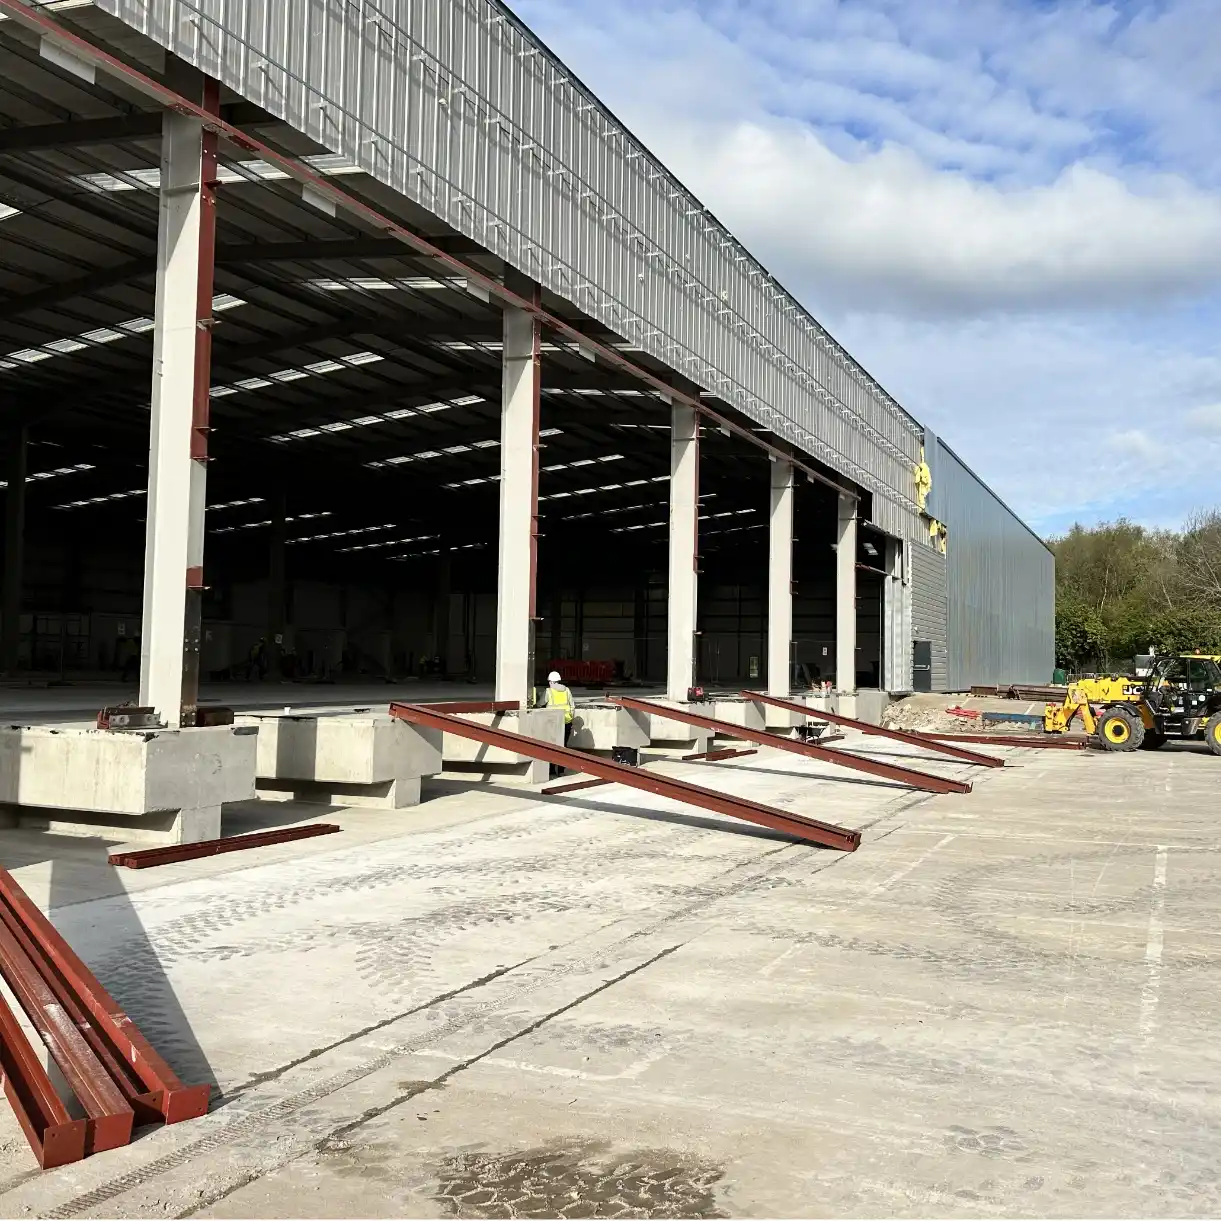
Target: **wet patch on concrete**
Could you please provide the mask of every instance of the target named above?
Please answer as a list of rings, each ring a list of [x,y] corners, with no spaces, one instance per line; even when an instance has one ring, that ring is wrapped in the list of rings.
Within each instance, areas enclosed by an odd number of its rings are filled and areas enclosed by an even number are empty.
[[[504,1154],[464,1153],[447,1159],[439,1168],[436,1198],[446,1216],[457,1218],[541,1218],[562,1217],[719,1218],[729,1215],[717,1205],[714,1188],[724,1175],[721,1167],[665,1150],[636,1150],[626,1154],[615,1154],[600,1142],[554,1142],[543,1146]]]

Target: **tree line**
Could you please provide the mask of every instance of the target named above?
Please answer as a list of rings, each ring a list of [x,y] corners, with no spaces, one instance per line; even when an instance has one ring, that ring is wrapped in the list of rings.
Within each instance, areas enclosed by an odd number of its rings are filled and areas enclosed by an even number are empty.
[[[1180,531],[1150,530],[1124,519],[1090,528],[1075,525],[1064,536],[1048,540],[1056,556],[1056,664],[1071,672],[1108,672],[1126,669],[1133,657],[1154,648],[1159,654],[1200,650],[1221,654],[1221,509],[1194,514]]]

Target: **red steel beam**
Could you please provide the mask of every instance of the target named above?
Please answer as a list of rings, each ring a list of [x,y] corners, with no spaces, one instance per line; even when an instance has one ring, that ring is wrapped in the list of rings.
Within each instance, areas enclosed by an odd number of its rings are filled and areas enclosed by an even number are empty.
[[[766,746],[817,759],[853,770],[902,783],[914,788],[937,793],[970,793],[971,783],[946,778],[907,768],[862,757],[703,716],[670,706],[660,705],[628,697],[614,697],[611,702],[672,720],[711,730]]]
[[[540,791],[546,795],[555,795],[607,785],[615,782],[607,779],[593,779],[546,787]]]
[[[115,866],[139,869],[287,842],[340,832],[343,828],[334,824],[309,824],[304,826],[284,828],[273,831],[226,837],[192,843],[139,850],[125,851],[108,856],[108,863]]]
[[[30,899],[7,870],[0,869],[0,900],[16,915],[64,984],[73,992],[94,1028],[144,1085],[150,1106],[161,1114],[167,1124],[201,1116],[207,1112],[211,1086],[207,1085],[187,1086],[179,1079],[34,903]]]
[[[50,1169],[79,1161],[85,1157],[86,1120],[71,1118],[53,1085],[46,1070],[5,1001],[0,998],[0,1071],[3,1075],[4,1092],[41,1168]]]
[[[697,753],[681,757],[682,761],[719,761],[734,758],[754,755],[758,753],[756,749],[745,750],[724,749],[720,750],[712,750],[705,752]]]
[[[36,956],[28,954],[5,922],[0,924],[0,971],[86,1115],[86,1154],[122,1147],[130,1142],[134,1121],[134,1112],[107,1069],[95,1054],[78,1026],[72,1022],[39,968]]]
[[[427,709],[453,714],[500,713],[520,710],[520,702],[515,700],[503,700],[499,701],[460,701],[431,703],[418,705]]]
[[[993,768],[1004,767],[1004,760],[995,757],[937,742],[931,742],[914,734],[873,725],[850,717],[820,709],[816,711],[804,705],[756,691],[741,691],[742,695],[756,702],[825,720],[835,724],[853,728],[867,735],[877,736],[933,750],[966,763]]]
[[[937,733],[916,732],[916,736],[925,739],[942,741],[947,740],[997,746],[1046,749],[1085,750],[1088,746],[1088,741],[1081,739],[1039,738],[1033,737],[1027,738],[1005,735],[991,734]]]
[[[860,832],[825,823],[638,768],[628,767],[559,746],[487,726],[477,725],[422,706],[396,703],[390,706],[390,715],[407,722],[443,731],[590,775],[788,834],[807,841],[844,851],[855,851],[860,842]]]
[[[134,1113],[134,1122],[140,1124],[158,1122],[161,1118],[159,1108],[149,1094],[142,1080],[127,1063],[121,1054],[92,1022],[86,1008],[46,955],[42,945],[31,933],[19,916],[6,903],[0,903],[0,919],[37,968],[46,984],[54,994],[67,1018],[80,1033],[97,1059],[123,1094],[126,1103]]]

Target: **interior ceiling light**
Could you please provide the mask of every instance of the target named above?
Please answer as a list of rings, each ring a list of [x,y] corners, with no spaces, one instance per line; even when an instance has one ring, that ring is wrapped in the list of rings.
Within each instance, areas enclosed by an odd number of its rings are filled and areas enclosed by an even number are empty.
[[[212,534],[225,534],[243,530],[267,527],[275,523],[270,519],[244,523],[217,528],[208,532]],[[285,517],[285,523],[329,517],[333,515],[331,511],[313,511]],[[257,498],[249,503],[264,503],[261,499]],[[287,539],[289,543],[302,540],[292,539]]]
[[[44,344],[11,352],[0,360],[0,369],[10,370],[47,360],[59,355],[70,354],[148,332],[154,328],[156,322],[150,317],[141,317],[95,329],[74,336],[50,341]],[[246,304],[244,300],[229,294],[222,294],[213,298],[213,312],[217,313]]]
[[[220,503],[213,504],[206,507],[206,511],[217,511],[264,503],[264,499],[260,497],[253,497],[245,499],[238,499]]]
[[[450,278],[442,279],[422,276],[387,279],[378,277],[313,278],[302,281],[303,286],[321,292],[365,291],[370,292],[438,290],[450,288],[465,291],[467,281],[463,278]]]
[[[137,488],[88,498],[81,499],[52,506],[56,510],[71,510],[83,507],[107,503],[146,495],[146,488]]]
[[[209,392],[211,398],[219,398],[246,391],[266,388],[275,384],[292,382],[314,376],[326,375],[382,361],[385,357],[373,352],[363,351],[335,359],[327,359],[304,366],[285,369],[263,376],[250,377],[227,385],[213,386]]]
[[[158,190],[160,186],[160,167],[138,167],[113,173],[94,173],[71,176],[70,181],[90,191],[101,193],[127,192],[142,189]],[[249,182],[284,181],[291,177],[287,172],[265,161],[258,159],[234,162],[218,166],[217,181],[223,184],[237,184]],[[303,157],[303,161],[324,176],[332,177],[364,172],[355,163],[337,154],[328,153]]]
[[[0,201],[0,221],[6,220],[10,218],[21,214],[21,210],[6,204]]]
[[[470,395],[447,401],[434,402],[411,408],[397,408],[379,415],[368,415],[322,424],[268,437],[269,442],[280,444],[346,430],[389,422],[395,422],[418,415],[428,415],[456,407],[472,406],[484,402],[482,396]]]
[[[382,460],[374,460],[364,464],[367,468],[374,469],[398,466],[413,462],[468,453],[475,449],[485,449],[499,446],[499,440],[489,439],[470,443],[462,443],[445,447],[441,450],[429,449],[412,454],[395,456]]]
[[[338,538],[344,538],[398,528],[396,523],[385,523],[383,524],[360,527],[287,539],[287,544],[322,541]],[[330,516],[329,512],[325,516]]]
[[[97,469],[93,465],[82,463],[29,474],[25,479],[26,484]],[[8,481],[0,481],[0,488],[8,488]]]
[[[337,549],[338,553],[351,553],[397,546],[403,546],[424,541],[430,541],[440,538],[439,534],[404,538],[389,539],[343,547]]]

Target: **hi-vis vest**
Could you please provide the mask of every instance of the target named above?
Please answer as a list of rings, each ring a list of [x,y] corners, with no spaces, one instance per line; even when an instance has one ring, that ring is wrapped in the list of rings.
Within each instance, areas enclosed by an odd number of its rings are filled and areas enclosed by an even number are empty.
[[[548,686],[546,690],[545,707],[559,707],[564,709],[566,725],[574,720],[574,706],[571,691],[565,686],[561,685],[557,687]]]

